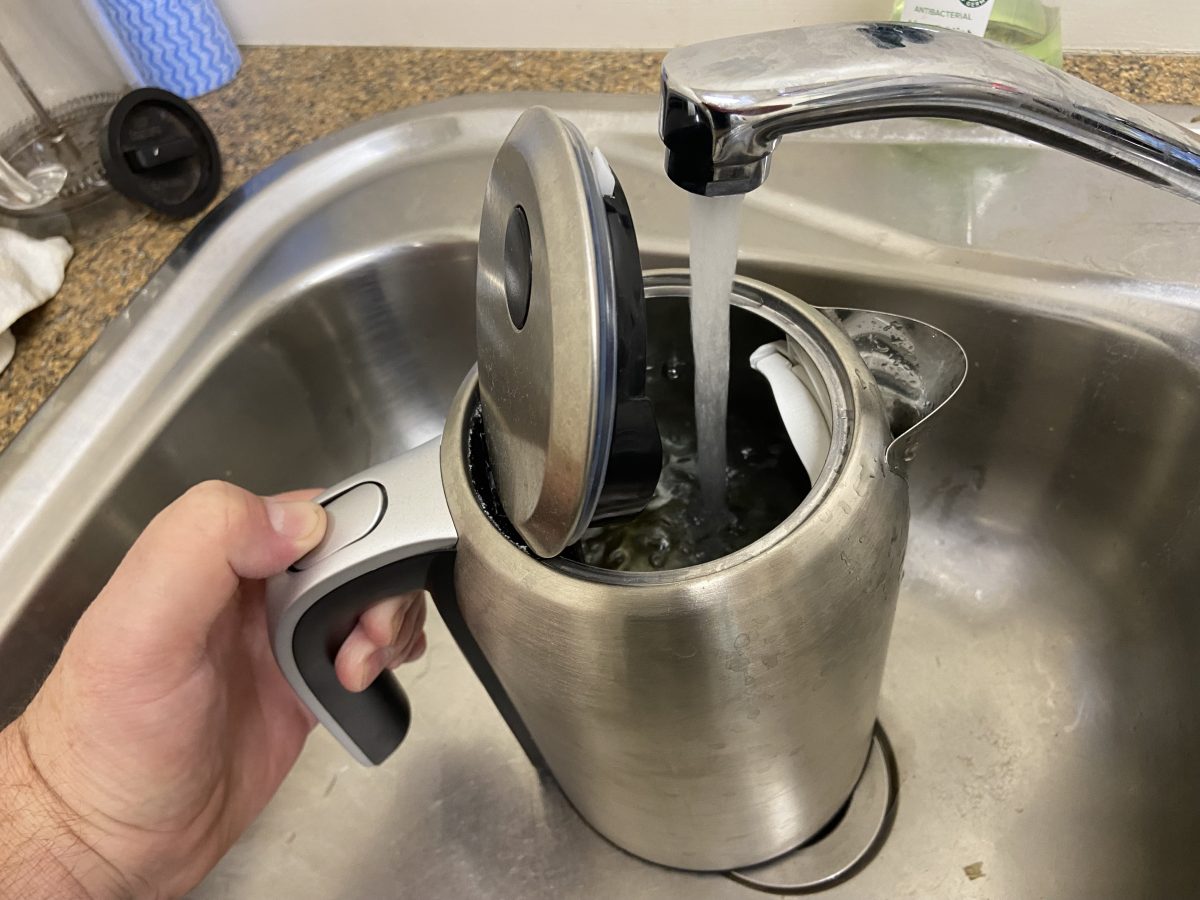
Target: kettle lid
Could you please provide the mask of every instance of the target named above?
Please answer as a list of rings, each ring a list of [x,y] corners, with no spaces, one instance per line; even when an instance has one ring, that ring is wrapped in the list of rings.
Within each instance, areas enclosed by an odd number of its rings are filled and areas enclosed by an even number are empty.
[[[591,148],[577,128],[545,107],[533,107],[520,117],[494,159],[485,194],[479,241],[476,292],[476,334],[480,396],[486,442],[499,499],[507,517],[537,555],[551,558],[579,539],[594,520],[639,512],[652,495],[662,467],[661,444],[651,404],[645,396],[646,325],[641,267],[632,220],[622,188],[602,154]]]

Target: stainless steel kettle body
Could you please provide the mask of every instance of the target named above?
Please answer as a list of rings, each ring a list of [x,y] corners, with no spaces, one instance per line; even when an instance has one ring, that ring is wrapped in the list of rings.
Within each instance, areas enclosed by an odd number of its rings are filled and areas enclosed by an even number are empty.
[[[637,856],[682,869],[723,870],[762,862],[799,845],[827,824],[849,797],[867,759],[906,545],[909,515],[903,460],[888,453],[899,435],[942,404],[961,380],[966,359],[924,359],[920,340],[903,330],[879,371],[890,378],[909,354],[908,386],[921,388],[912,404],[877,384],[871,368],[839,322],[856,313],[821,311],[766,285],[738,279],[732,303],[780,327],[830,426],[829,452],[808,496],[786,520],[756,542],[716,561],[684,569],[644,574],[599,570],[559,558],[539,560],[502,531],[483,497],[471,429],[477,426],[477,380],[469,375],[451,409],[436,464],[445,506],[437,505],[433,446],[427,445],[331,490],[335,500],[368,485],[385,495],[383,508],[341,517],[339,546],[268,585],[268,597],[277,658],[301,696],[358,758],[378,762],[403,736],[408,711],[389,674],[362,695],[350,695],[332,682],[331,650],[365,604],[391,590],[427,583],[431,552],[454,548],[453,598],[438,596],[440,608],[452,605],[517,720],[571,802],[600,833]],[[669,272],[646,277],[647,303],[687,296],[687,273]],[[929,326],[885,316],[888,335],[894,323],[926,330],[940,349],[957,343]],[[889,340],[858,323],[867,348]],[[926,391],[921,367],[942,379]],[[315,626],[297,627],[315,612]]]

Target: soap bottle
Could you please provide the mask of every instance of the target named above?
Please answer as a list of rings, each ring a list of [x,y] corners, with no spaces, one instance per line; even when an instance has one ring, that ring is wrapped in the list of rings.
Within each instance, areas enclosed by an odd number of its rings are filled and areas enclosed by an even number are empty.
[[[1062,51],[1060,11],[1058,7],[1045,5],[1039,0],[993,0],[993,5],[984,36],[1034,58],[1058,67],[1062,66]],[[919,5],[912,0],[893,0],[892,20],[925,21],[914,8]]]

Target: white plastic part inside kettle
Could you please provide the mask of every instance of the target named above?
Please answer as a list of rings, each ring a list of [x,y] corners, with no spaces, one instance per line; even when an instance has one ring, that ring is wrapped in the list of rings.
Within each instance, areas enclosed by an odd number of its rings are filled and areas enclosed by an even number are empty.
[[[750,366],[767,379],[789,438],[808,474],[811,483],[815,483],[826,462],[831,444],[831,430],[819,402],[810,389],[801,369],[795,365],[785,341],[776,341],[759,347],[750,356]]]

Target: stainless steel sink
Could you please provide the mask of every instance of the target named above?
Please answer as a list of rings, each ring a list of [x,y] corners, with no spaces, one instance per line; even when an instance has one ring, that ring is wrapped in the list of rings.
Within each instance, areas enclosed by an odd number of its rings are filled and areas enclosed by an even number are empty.
[[[1196,255],[1200,207],[1059,154],[973,126],[904,122],[833,129],[795,139],[777,155],[770,180],[747,199],[741,269],[818,304],[875,307],[928,320],[957,336],[973,361],[966,386],[922,445],[911,475],[915,521],[880,713],[897,753],[901,782],[897,821],[878,858],[830,897],[1183,897],[1196,883],[1192,859],[1200,818],[1200,465],[1200,268]],[[0,460],[1,704],[11,715],[35,688],[74,620],[151,514],[196,480],[219,476],[262,492],[330,482],[439,433],[444,409],[473,358],[474,241],[489,158],[520,111],[537,101],[554,106],[604,148],[629,193],[647,265],[683,263],[687,197],[664,178],[653,98],[526,95],[458,100],[373,120],[285,160],[246,186],[197,228]],[[527,759],[435,614],[428,656],[402,673],[416,712],[411,739],[380,769],[358,768],[326,733],[316,733],[276,800],[194,897],[747,897],[757,893],[720,876],[672,872],[630,858],[593,833]]]

